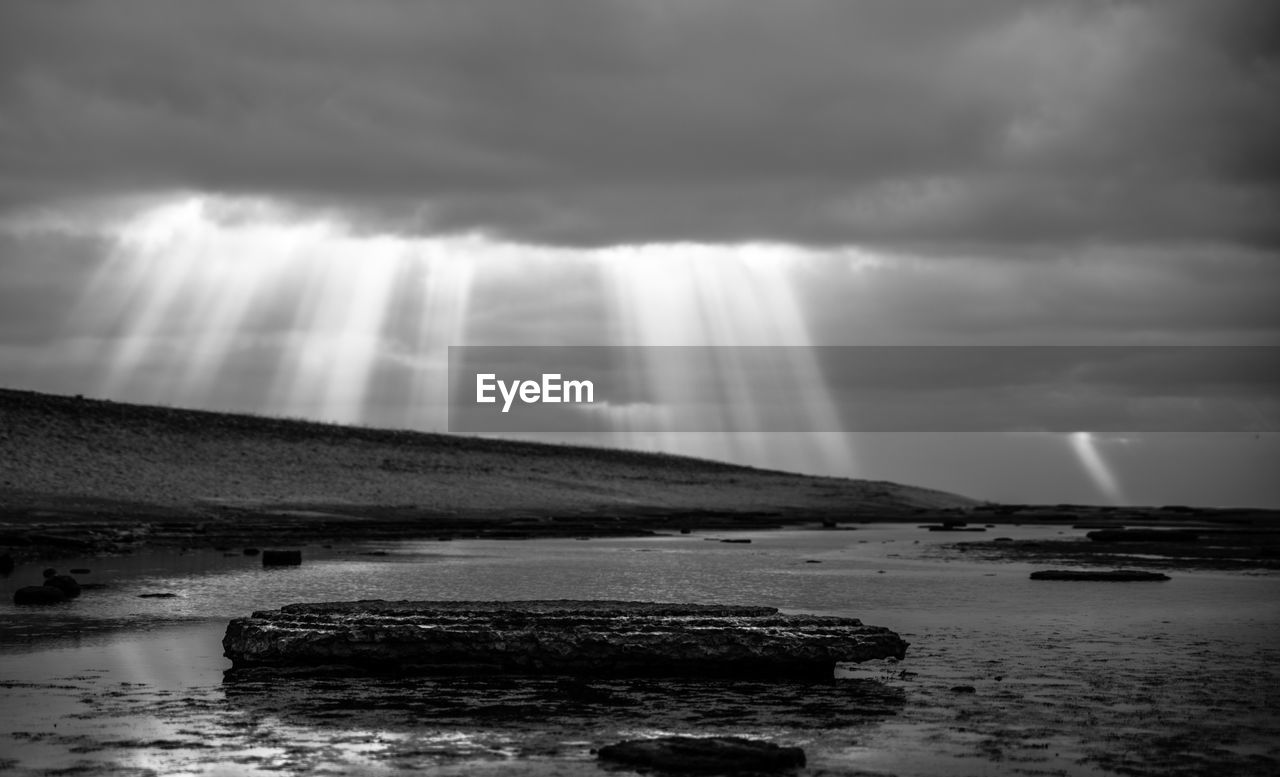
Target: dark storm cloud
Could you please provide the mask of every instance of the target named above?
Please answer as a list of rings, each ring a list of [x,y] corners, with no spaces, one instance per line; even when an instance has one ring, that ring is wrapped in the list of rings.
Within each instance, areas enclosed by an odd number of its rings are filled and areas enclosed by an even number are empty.
[[[183,189],[266,195],[358,213],[374,223],[424,231],[481,230],[534,242],[595,243],[764,239],[819,243],[856,241],[977,242],[1212,240],[1269,244],[1274,241],[1280,110],[1273,99],[1280,73],[1272,43],[1280,14],[1269,0],[1133,2],[978,0],[962,3],[725,0],[541,0],[537,2],[200,2],[156,0],[105,3],[12,1],[0,5],[0,208],[17,209],[78,197]]]

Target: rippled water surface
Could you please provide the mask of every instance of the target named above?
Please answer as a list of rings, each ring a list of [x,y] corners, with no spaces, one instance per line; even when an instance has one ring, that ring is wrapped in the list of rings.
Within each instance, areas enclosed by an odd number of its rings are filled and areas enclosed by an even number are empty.
[[[600,773],[591,749],[621,738],[658,733],[738,734],[804,746],[811,774],[1274,774],[1280,762],[1280,576],[1181,571],[1165,584],[1031,582],[1028,564],[971,561],[939,546],[956,538],[903,526],[865,526],[856,530],[759,532],[735,535],[751,544],[726,544],[704,535],[612,540],[412,542],[306,549],[299,568],[264,569],[258,558],[212,551],[59,561],[58,568],[88,567],[77,579],[102,585],[72,602],[43,609],[13,607],[12,590],[40,578],[40,565],[21,566],[0,584],[0,689],[0,771],[18,774],[219,774]],[[579,681],[568,679],[224,679],[220,640],[228,618],[292,602],[361,598],[418,599],[598,598],[768,604],[790,611],[852,616],[896,630],[912,643],[905,661],[862,664],[830,684]],[[1001,536],[1049,538],[1066,529],[1001,527]]]

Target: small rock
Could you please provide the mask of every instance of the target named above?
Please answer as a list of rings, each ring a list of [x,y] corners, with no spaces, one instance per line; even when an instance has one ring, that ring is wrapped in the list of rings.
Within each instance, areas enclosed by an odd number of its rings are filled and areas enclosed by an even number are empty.
[[[753,541],[750,539],[730,538],[726,538],[719,541],[723,543],[736,544],[749,544]]]
[[[14,604],[19,605],[48,605],[65,601],[66,597],[61,589],[50,586],[26,586],[16,590],[14,596]]]
[[[806,762],[804,751],[798,747],[783,747],[773,743],[728,736],[706,737],[670,736],[651,739],[630,740],[600,748],[597,755],[600,760],[669,772],[686,773],[717,773],[721,774],[775,772],[804,766]]]
[[[170,592],[156,592],[154,593],[149,593],[139,594],[137,598],[150,598],[161,599],[178,598],[177,594]]]
[[[68,575],[55,575],[45,579],[45,586],[57,588],[62,591],[65,597],[69,599],[77,597],[81,592],[81,587],[75,579]]]
[[[262,562],[263,566],[292,566],[301,565],[302,561],[302,555],[300,550],[266,550],[262,552]]]
[[[950,688],[950,692],[969,694],[976,693],[976,687],[969,685],[958,685]]]
[[[48,579],[53,577],[58,574],[56,568],[47,568],[42,571],[43,578]]]

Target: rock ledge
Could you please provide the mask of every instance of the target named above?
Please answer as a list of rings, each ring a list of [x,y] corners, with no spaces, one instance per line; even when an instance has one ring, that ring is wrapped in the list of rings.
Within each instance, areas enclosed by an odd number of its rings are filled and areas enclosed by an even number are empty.
[[[1088,581],[1133,582],[1156,581],[1168,581],[1170,577],[1161,573],[1147,571],[1123,569],[1119,570],[1049,570],[1033,572],[1029,578],[1033,580]]]
[[[489,602],[372,600],[353,602],[294,604],[230,621],[222,643],[235,669],[266,667],[312,671],[345,671],[444,674],[498,672],[630,676],[736,676],[762,679],[804,676],[831,678],[836,663],[903,657],[908,644],[892,631],[850,618],[781,614],[771,607],[577,600]]]

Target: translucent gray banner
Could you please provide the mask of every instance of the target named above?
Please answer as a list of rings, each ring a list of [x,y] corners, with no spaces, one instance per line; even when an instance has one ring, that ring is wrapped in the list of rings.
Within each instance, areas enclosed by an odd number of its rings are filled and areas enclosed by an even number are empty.
[[[1280,349],[1269,346],[827,346],[814,347],[469,346],[449,348],[449,429],[453,432],[785,432],[833,431],[866,432],[1046,431],[1061,432],[1255,432],[1280,430]]]

